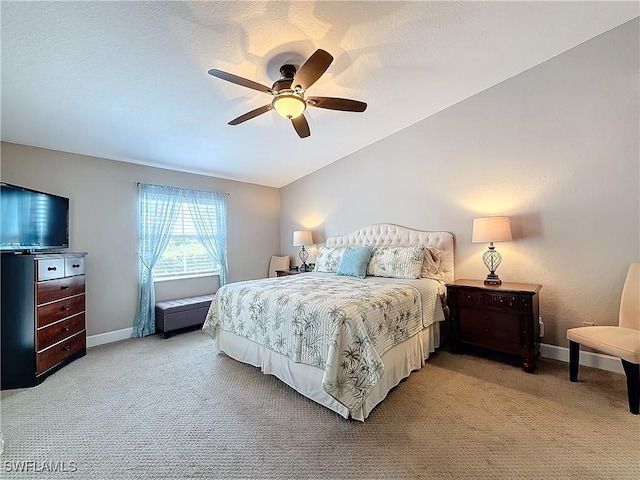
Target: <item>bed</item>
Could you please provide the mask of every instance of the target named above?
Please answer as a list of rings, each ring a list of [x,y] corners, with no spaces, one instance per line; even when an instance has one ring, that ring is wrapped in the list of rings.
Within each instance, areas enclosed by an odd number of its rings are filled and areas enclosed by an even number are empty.
[[[264,373],[274,375],[303,395],[347,418],[363,421],[400,381],[422,367],[429,356],[441,343],[441,324],[445,319],[444,284],[453,280],[453,237],[451,233],[419,231],[389,224],[365,226],[352,234],[328,237],[316,260],[317,271],[290,276],[232,283],[221,287],[216,293],[202,329],[213,338],[216,349],[239,361],[261,368]],[[374,252],[365,279],[338,275],[334,272],[346,248],[372,246]],[[417,278],[396,278],[386,270],[385,255],[422,251],[425,257],[420,256]]]

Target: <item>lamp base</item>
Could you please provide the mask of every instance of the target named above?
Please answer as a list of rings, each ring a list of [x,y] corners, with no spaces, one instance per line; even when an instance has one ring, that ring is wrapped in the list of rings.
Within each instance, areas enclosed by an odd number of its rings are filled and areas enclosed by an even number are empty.
[[[493,272],[492,272],[488,274],[486,279],[484,280],[484,284],[487,285],[501,285],[502,283],[501,279],[498,276],[498,275]]]

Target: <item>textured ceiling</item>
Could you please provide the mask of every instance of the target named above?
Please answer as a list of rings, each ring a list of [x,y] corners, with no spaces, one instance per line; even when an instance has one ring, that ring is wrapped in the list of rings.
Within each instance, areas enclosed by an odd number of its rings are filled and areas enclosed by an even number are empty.
[[[280,187],[638,16],[637,2],[135,2],[2,2],[2,137],[4,141]],[[307,94],[353,98],[369,103],[365,113],[350,113],[310,108],[306,111],[312,137],[300,140],[289,122],[272,111],[232,128],[227,121],[270,102],[271,96],[216,79],[206,73],[214,67],[269,85],[279,77],[278,70],[282,63],[301,63],[318,48],[326,49],[336,60]]]

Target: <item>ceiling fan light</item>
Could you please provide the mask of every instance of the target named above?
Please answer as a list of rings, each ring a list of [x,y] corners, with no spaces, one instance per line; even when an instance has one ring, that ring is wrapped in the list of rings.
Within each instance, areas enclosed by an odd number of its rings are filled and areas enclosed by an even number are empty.
[[[273,100],[272,105],[279,115],[285,118],[292,119],[298,117],[304,112],[306,105],[304,101],[300,96],[293,94],[280,94]]]

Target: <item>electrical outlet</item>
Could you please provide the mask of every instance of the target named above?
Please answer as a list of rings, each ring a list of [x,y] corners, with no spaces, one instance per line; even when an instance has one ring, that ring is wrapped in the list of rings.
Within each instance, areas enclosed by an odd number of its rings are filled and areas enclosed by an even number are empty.
[[[544,325],[543,321],[542,316],[539,316],[539,336],[540,338],[544,337]]]
[[[594,326],[594,322],[591,322],[585,321],[581,323],[583,324],[581,325],[586,326]]]

